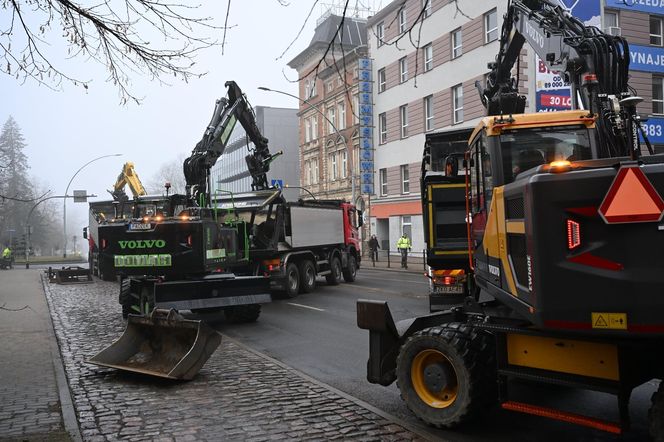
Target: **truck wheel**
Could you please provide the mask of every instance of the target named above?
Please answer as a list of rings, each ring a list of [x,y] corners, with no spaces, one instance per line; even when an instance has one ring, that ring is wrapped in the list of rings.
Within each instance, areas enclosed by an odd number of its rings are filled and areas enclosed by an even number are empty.
[[[348,259],[348,266],[343,271],[343,277],[346,282],[350,283],[355,281],[357,272],[357,265],[355,256],[350,255]]]
[[[331,273],[326,276],[326,280],[329,285],[337,285],[340,283],[342,276],[342,270],[341,263],[338,257],[334,256],[330,262],[330,267]]]
[[[425,329],[411,336],[401,348],[397,363],[397,382],[402,398],[413,413],[425,422],[436,427],[452,428],[472,419],[496,400],[496,386],[495,347],[493,338],[489,333],[461,323],[452,323],[442,326]]]
[[[231,323],[244,323],[255,322],[260,315],[261,309],[261,304],[252,304],[250,305],[243,305],[227,307],[224,311],[227,321]]]
[[[286,268],[286,273],[285,290],[287,298],[293,298],[297,296],[299,292],[300,286],[300,273],[298,267],[295,263],[289,263]]]
[[[658,390],[652,395],[651,399],[652,405],[648,412],[648,422],[650,435],[654,441],[664,441],[664,382],[660,382]]]
[[[315,288],[316,282],[316,271],[313,263],[309,260],[304,260],[301,264],[299,269],[300,275],[300,292],[304,293],[308,293],[312,292]]]

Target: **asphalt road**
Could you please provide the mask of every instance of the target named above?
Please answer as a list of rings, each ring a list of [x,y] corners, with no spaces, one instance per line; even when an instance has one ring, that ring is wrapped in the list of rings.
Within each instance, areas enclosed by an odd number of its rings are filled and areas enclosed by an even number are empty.
[[[244,325],[216,324],[218,330],[311,376],[396,416],[412,425],[424,427],[410,412],[401,400],[395,384],[388,387],[370,384],[366,380],[366,363],[368,355],[368,333],[356,326],[356,300],[365,298],[388,301],[395,321],[428,313],[427,282],[422,275],[362,268],[355,283],[330,287],[320,278],[315,292],[292,299],[281,299],[264,306],[262,315],[257,323]],[[632,431],[620,438],[601,432],[545,419],[497,409],[492,410],[478,422],[456,431],[447,431],[425,427],[442,440],[458,441],[535,440],[539,441],[580,440],[594,441],[615,440],[647,440],[647,411],[650,405],[650,396],[657,386],[652,382],[641,387],[633,392],[631,404]],[[612,395],[582,391],[553,386],[537,386],[523,382],[511,384],[510,391],[515,400],[554,407],[611,420],[618,420],[617,402]]]

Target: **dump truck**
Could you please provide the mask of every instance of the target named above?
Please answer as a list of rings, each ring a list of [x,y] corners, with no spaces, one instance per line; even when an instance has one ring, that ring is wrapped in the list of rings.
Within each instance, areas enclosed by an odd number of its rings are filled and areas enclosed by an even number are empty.
[[[479,122],[469,138],[464,161],[468,261],[467,296],[445,310],[395,323],[386,301],[358,300],[357,325],[369,331],[368,381],[387,386],[396,380],[404,402],[414,414],[432,426],[454,428],[479,418],[496,404],[505,409],[564,421],[620,435],[630,429],[629,399],[633,389],[653,379],[664,379],[664,322],[660,313],[663,307],[659,294],[664,286],[662,220],[664,212],[664,156],[653,153],[635,108],[640,100],[628,86],[629,48],[626,40],[585,26],[556,4],[545,0],[511,0],[505,17],[498,56],[490,65],[487,88],[478,87],[488,115]],[[524,115],[525,97],[520,95],[511,71],[526,41],[547,65],[572,85],[573,110]],[[618,422],[606,420],[603,416],[578,414],[570,403],[560,409],[516,400],[511,387],[513,379],[611,393],[617,400]],[[664,437],[664,385],[660,384],[648,414],[650,435],[658,441]]]
[[[341,200],[302,199],[290,202],[285,199],[280,189],[270,189],[229,196],[225,194],[217,195],[215,201],[221,211],[226,212],[226,220],[242,219],[250,225],[248,241],[250,258],[244,272],[248,272],[254,267],[258,267],[261,272],[269,277],[271,289],[282,292],[291,299],[301,293],[309,293],[315,289],[317,276],[324,276],[328,284],[335,285],[342,281],[351,282],[355,280],[361,259],[358,228],[362,225],[362,214],[351,203]]]

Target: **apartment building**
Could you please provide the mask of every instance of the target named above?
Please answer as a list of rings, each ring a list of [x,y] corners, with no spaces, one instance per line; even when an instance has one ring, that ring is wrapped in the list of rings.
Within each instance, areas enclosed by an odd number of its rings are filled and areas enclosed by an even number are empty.
[[[299,147],[300,177],[303,188],[318,198],[341,199],[352,201],[361,208],[366,204],[362,196],[359,172],[360,123],[359,114],[359,63],[367,58],[366,33],[366,19],[348,16],[344,17],[328,12],[319,19],[313,36],[308,47],[288,62],[288,66],[297,71],[299,80]]]
[[[268,184],[282,186],[286,185],[299,186],[298,122],[297,109],[256,106],[255,111],[257,125],[262,134],[269,140],[269,147],[272,154],[282,149],[284,154],[271,163],[268,175]],[[237,193],[250,192],[252,180],[246,164],[245,158],[255,146],[247,137],[246,132],[239,123],[234,130],[225,151],[211,171],[211,175],[213,182],[213,190]],[[285,195],[287,199],[296,200],[299,194],[299,189],[285,189]]]
[[[371,230],[381,240],[383,249],[395,250],[397,238],[405,231],[412,240],[413,251],[418,252],[424,249],[419,183],[422,152],[426,133],[432,131],[473,127],[485,112],[475,86],[475,81],[485,82],[487,63],[494,59],[499,47],[498,42],[502,21],[507,5],[505,0],[468,1],[450,2],[445,0],[398,0],[392,2],[368,20],[368,46],[373,65],[374,93],[374,128],[373,141],[375,148],[374,169],[375,193],[371,198],[370,216]],[[521,62],[521,76],[522,92],[526,92],[528,61],[524,52]]]

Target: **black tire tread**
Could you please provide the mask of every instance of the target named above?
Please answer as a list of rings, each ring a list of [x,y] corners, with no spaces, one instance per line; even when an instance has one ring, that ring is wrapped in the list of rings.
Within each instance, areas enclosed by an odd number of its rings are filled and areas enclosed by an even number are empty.
[[[251,304],[249,305],[241,305],[229,307],[225,308],[225,314],[227,321],[234,324],[255,322],[259,318],[261,311],[261,304]]]
[[[455,428],[476,418],[488,407],[495,403],[497,395],[497,387],[494,337],[486,331],[461,323],[449,323],[444,325],[428,328],[416,333],[407,340],[402,349],[415,341],[424,337],[445,341],[454,348],[462,360],[469,373],[469,400],[463,405],[463,409],[449,418],[441,419],[440,409],[429,408],[420,399],[410,383],[402,386],[397,376],[397,384],[402,398],[410,410],[419,418],[428,424],[440,428]],[[397,362],[397,374],[403,369],[407,369],[410,373],[410,363],[407,368],[401,365],[409,361],[403,361],[401,350]],[[426,408],[424,412],[414,409],[412,401],[417,401]]]
[[[331,273],[325,276],[327,284],[330,285],[336,285],[340,284],[340,279],[336,274],[335,276],[334,268],[335,264],[341,267],[341,262],[338,257],[339,256],[334,256],[330,261],[330,267]]]
[[[649,433],[653,440],[657,442],[664,442],[664,382],[660,382],[658,390],[652,394],[651,399],[652,404],[648,411],[648,421]]]
[[[357,266],[357,261],[354,255],[350,255],[348,258],[348,266],[342,270],[343,277],[345,282],[350,283],[354,282],[356,278]],[[353,269],[351,272],[351,265]]]

